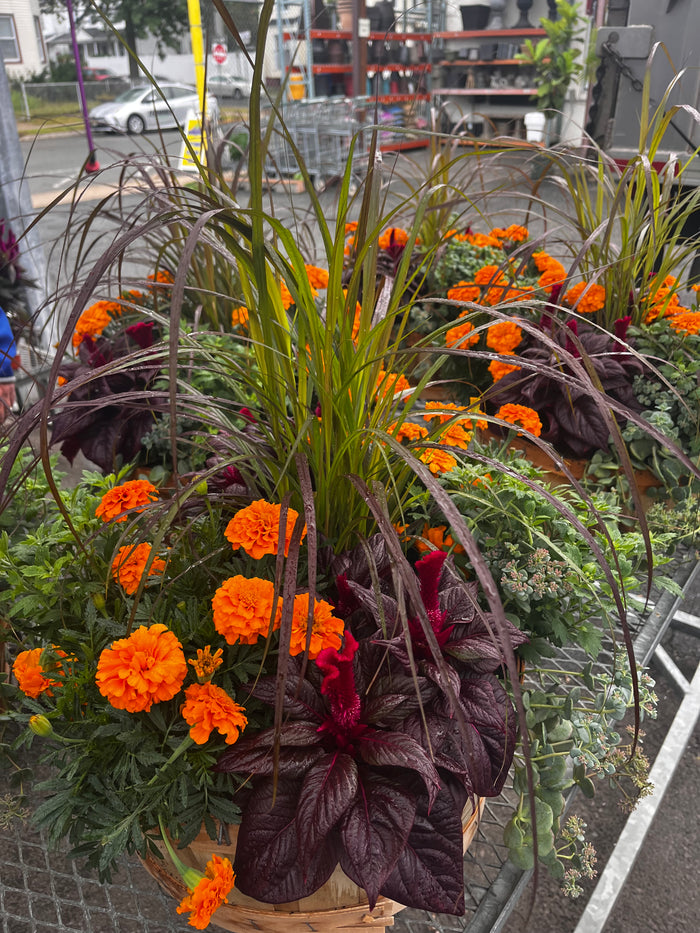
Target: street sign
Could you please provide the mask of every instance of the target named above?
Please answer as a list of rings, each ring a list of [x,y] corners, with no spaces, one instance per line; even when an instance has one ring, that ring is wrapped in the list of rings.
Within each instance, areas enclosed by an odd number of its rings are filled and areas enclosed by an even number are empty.
[[[221,43],[215,43],[212,48],[212,57],[216,64],[223,65],[227,60],[228,51],[227,46]]]

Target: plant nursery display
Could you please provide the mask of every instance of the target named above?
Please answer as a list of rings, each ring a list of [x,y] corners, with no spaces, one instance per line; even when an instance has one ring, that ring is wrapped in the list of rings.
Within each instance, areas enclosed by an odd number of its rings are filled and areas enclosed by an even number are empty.
[[[263,930],[318,910],[329,927],[387,916],[402,905],[456,916],[464,913],[463,855],[486,799],[500,795],[510,775],[518,802],[504,840],[517,867],[543,864],[575,895],[594,860],[577,819],[564,812],[565,796],[574,784],[590,796],[598,777],[618,782],[626,800],[648,792],[638,722],[654,712],[653,684],[634,659],[627,616],[634,590],[649,583],[674,588],[662,569],[674,551],[672,525],[647,523],[632,469],[652,469],[665,495],[686,506],[695,500],[698,466],[696,307],[682,276],[669,270],[692,249],[673,233],[683,220],[678,203],[653,275],[642,254],[654,209],[637,196],[654,139],[622,175],[600,155],[577,163],[552,152],[550,174],[580,207],[571,217],[579,240],[551,220],[542,181],[533,181],[528,210],[493,216],[462,192],[464,173],[498,173],[503,153],[453,153],[446,141],[432,169],[402,199],[389,200],[375,141],[361,190],[351,195],[352,165],[343,174],[332,214],[309,184],[309,215],[298,229],[268,205],[263,184],[267,138],[260,125],[262,49],[274,3],[262,5],[258,60],[251,92],[248,201],[209,165],[184,185],[174,172],[146,191],[138,210],[112,214],[124,236],[56,296],[56,314],[65,321],[46,397],[3,428],[0,610],[12,676],[3,688],[19,749],[30,746],[50,769],[34,819],[48,835],[108,881],[125,853],[137,853],[197,929],[255,923]],[[50,448],[72,461],[81,452],[93,464],[77,481],[61,483]],[[564,647],[586,656],[579,676],[558,672],[550,660]],[[101,203],[72,233],[83,242],[110,211]],[[597,214],[617,225],[624,203],[629,240],[620,247]],[[602,457],[609,473],[628,484],[592,481]],[[586,477],[571,468],[578,456],[591,462]],[[32,491],[39,505],[24,514],[22,498]],[[606,670],[595,662],[613,644]],[[521,161],[540,151],[523,143]]]

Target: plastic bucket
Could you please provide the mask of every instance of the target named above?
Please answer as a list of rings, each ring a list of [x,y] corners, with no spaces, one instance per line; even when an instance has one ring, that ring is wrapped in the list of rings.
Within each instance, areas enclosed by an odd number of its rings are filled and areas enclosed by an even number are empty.
[[[542,113],[537,111],[535,112],[529,112],[524,115],[524,121],[526,132],[526,140],[532,142],[544,142],[545,138],[545,132],[546,116]]]
[[[292,72],[289,77],[288,88],[289,97],[293,100],[302,100],[306,95],[306,90],[303,75],[299,72]]]

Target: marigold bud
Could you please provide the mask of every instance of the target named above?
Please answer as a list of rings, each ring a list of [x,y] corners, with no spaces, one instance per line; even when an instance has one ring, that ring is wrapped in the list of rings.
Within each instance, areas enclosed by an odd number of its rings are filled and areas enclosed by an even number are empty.
[[[105,596],[101,593],[96,593],[92,596],[92,600],[95,607],[100,612],[104,610],[106,605]]]
[[[29,724],[30,730],[35,734],[42,737],[49,737],[53,732],[53,727],[47,717],[43,715],[34,715],[30,717]]]

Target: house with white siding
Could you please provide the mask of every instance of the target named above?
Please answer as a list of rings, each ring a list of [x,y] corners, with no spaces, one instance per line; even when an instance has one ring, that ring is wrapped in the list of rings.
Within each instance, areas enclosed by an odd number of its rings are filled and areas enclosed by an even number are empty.
[[[39,5],[39,0],[0,0],[0,48],[9,80],[21,80],[41,72],[48,63],[47,50],[43,33]]]

